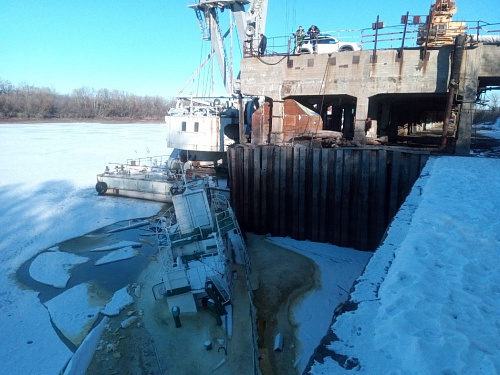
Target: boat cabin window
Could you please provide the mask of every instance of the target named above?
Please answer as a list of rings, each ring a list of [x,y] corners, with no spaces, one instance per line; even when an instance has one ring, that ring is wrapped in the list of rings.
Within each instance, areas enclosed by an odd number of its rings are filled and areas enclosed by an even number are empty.
[[[186,123],[184,120],[182,123],[182,131],[186,131]]]
[[[199,122],[195,122],[194,125],[194,132],[198,132],[199,130]]]

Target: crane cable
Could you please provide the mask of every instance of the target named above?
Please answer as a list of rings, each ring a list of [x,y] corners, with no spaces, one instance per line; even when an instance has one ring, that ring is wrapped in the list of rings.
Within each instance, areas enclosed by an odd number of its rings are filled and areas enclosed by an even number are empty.
[[[322,119],[322,115],[325,98],[326,84],[326,80],[327,82],[329,67],[330,55],[329,53],[328,58],[326,64],[325,70],[321,84],[321,86],[319,94],[321,98],[321,104],[319,108],[319,114],[321,119]],[[319,121],[318,122],[315,131],[316,135],[318,133]],[[311,136],[311,147],[312,149],[312,145],[313,139]]]

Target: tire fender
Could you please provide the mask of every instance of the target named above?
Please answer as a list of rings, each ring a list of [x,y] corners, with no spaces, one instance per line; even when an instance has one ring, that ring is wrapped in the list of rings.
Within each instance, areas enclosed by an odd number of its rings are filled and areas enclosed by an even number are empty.
[[[99,195],[102,195],[106,193],[107,189],[108,188],[106,183],[101,181],[99,183],[98,181],[95,187]]]

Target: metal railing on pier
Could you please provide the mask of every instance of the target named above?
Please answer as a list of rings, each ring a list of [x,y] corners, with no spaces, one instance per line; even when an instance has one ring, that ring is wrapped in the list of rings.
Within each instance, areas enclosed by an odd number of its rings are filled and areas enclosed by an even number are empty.
[[[409,22],[396,25],[373,28],[332,30],[322,31],[321,34],[328,34],[338,39],[342,42],[353,42],[361,44],[363,50],[405,48],[415,48],[420,46],[417,43],[420,28],[426,23]],[[281,56],[294,54],[296,43],[293,33],[289,35],[273,37],[268,35],[267,42],[266,55],[274,55]],[[500,23],[490,23],[483,21],[463,21],[465,24],[465,34],[475,36],[478,41],[479,36],[494,35],[500,37]],[[244,57],[248,57],[257,56],[256,51],[244,51]],[[252,43],[258,45],[259,39],[255,38]],[[416,21],[420,18],[414,18]]]

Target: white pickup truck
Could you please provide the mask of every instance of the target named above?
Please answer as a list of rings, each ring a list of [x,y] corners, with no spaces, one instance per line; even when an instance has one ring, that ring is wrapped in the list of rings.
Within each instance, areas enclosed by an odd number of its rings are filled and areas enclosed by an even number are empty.
[[[350,51],[357,51],[362,49],[361,45],[356,43],[348,42],[341,42],[336,38],[328,34],[319,34],[316,47],[316,53],[322,54],[327,53]],[[295,53],[302,54],[310,54],[314,53],[312,40],[310,37],[306,37],[303,43],[299,48],[297,45]]]

